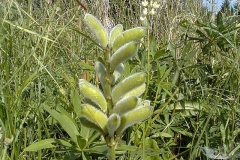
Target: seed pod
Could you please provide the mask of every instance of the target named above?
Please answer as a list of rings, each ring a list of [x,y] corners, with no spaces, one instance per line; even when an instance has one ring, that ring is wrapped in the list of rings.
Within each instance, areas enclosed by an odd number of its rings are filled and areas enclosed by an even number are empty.
[[[119,24],[117,25],[113,28],[112,29],[110,32],[109,39],[109,46],[112,47],[114,41],[119,34],[122,33],[123,29],[123,28],[122,24]]]
[[[130,76],[129,76],[120,82],[113,88],[112,93],[112,100],[114,105],[116,104],[118,100],[122,98],[124,95],[140,86],[144,84],[145,83],[146,75],[145,73],[141,72],[137,73],[136,73]]]
[[[120,116],[121,116],[127,112],[133,109],[137,106],[138,102],[138,97],[134,96],[131,96],[124,98],[118,101],[114,107],[113,106],[113,111],[111,112],[118,114]]]
[[[99,126],[94,123],[90,121],[86,118],[84,117],[80,117],[81,124],[86,127],[96,130],[100,132],[104,135],[107,135],[107,132],[102,130]]]
[[[85,13],[84,21],[85,23],[92,32],[101,46],[105,48],[107,46],[108,42],[108,35],[107,31],[96,17],[92,15],[87,13],[86,15]]]
[[[148,100],[144,100],[140,102],[136,107],[136,108],[139,107],[137,108],[141,107],[145,107],[150,106],[150,101]]]
[[[112,71],[116,70],[115,69],[119,64],[124,62],[136,55],[138,50],[138,46],[136,42],[130,42],[126,44],[121,47],[111,56],[110,61],[110,66]]]
[[[82,105],[81,106],[81,114],[80,118],[83,117],[87,119],[89,121],[97,126],[105,133],[107,133],[107,115],[103,113],[103,112],[92,106],[88,104],[84,104]],[[92,124],[91,127],[93,127]],[[85,123],[86,125],[86,122]]]
[[[116,131],[116,135],[120,135],[122,134],[124,130],[133,125],[142,121],[143,121],[148,118],[152,115],[152,110],[153,110],[151,106],[146,106],[148,107],[139,107],[132,110],[123,115],[122,114],[121,120],[121,124]]]
[[[108,119],[107,124],[108,133],[110,137],[114,136],[115,131],[116,131],[119,126],[121,122],[121,119],[119,115],[115,114],[111,114]]]
[[[98,107],[101,108],[103,112],[106,112],[107,108],[107,103],[105,98],[101,91],[96,87],[90,83],[83,79],[80,79],[79,81],[79,85],[80,91],[83,95],[85,97],[89,99],[96,104],[97,104]]]
[[[122,63],[120,63],[115,69],[113,73],[112,84],[113,86],[115,84],[118,79],[122,74],[124,71],[124,64]]]
[[[97,104],[90,99],[86,97],[84,97],[84,102],[85,104],[89,104],[97,108],[99,108],[98,104]]]
[[[145,83],[133,89],[127,93],[121,98],[124,98],[130,96],[137,96],[137,97],[141,96],[144,92],[146,87],[146,84]]]
[[[146,28],[142,27],[135,27],[137,28],[130,29],[123,32],[118,35],[113,43],[113,47],[112,47],[114,51],[115,51],[125,44],[131,41],[134,41],[139,40],[144,37],[145,37],[147,33]]]
[[[104,91],[105,94],[105,90],[106,76],[106,68],[105,67],[101,62],[97,61],[95,65],[95,70],[98,77],[100,81],[102,88]]]

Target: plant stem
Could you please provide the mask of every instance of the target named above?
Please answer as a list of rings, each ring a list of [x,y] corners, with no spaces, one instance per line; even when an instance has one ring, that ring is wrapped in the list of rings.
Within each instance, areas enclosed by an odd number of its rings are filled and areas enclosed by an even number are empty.
[[[105,86],[106,96],[107,101],[108,113],[106,114],[110,115],[112,111],[112,106],[113,108],[112,104],[111,91],[112,72],[110,66],[110,62],[111,50],[108,48],[107,48],[104,55],[105,60],[106,72],[106,82],[104,88]],[[109,152],[110,156],[109,159],[111,160],[115,160],[115,148],[116,144],[115,139],[114,137],[110,137],[110,141],[105,141],[109,144],[107,144],[109,147]]]
[[[114,137],[113,136],[110,140],[110,144],[109,148],[110,158],[108,159],[112,160],[115,160],[115,147],[116,145]]]
[[[144,127],[142,139],[142,159],[145,159],[145,152],[146,146],[145,142],[146,130],[146,126],[144,123]]]
[[[150,80],[150,29],[148,24],[147,29],[147,80],[145,93],[143,97],[146,98],[147,96],[149,86]]]
[[[106,94],[107,104],[108,110],[108,114],[111,113],[112,109],[112,105],[111,92],[111,87],[112,75],[110,67],[110,50],[108,47],[105,52],[104,58],[105,58],[106,74],[106,79],[105,88]]]
[[[195,159],[196,157],[196,152],[197,148],[199,145],[201,139],[203,135],[206,131],[207,125],[208,125],[211,118],[213,114],[213,112],[209,112],[211,113],[209,114],[207,119],[205,123],[204,124],[203,122],[204,126],[200,134],[200,136],[198,136],[198,139],[195,145],[193,141],[192,140],[192,144],[194,144],[193,150],[190,151],[189,159]],[[193,140],[195,137],[197,132],[195,132]]]
[[[150,82],[150,29],[148,24],[147,29],[147,80],[145,93],[143,97],[144,97],[144,100],[147,96],[148,90]],[[142,148],[143,153],[142,151],[143,154],[142,155],[143,160],[145,157],[145,128],[143,132],[142,145],[143,143]]]

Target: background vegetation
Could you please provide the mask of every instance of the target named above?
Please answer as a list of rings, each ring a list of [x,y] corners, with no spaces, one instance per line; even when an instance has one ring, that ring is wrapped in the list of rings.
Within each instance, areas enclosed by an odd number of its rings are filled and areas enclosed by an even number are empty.
[[[169,0],[161,1],[156,15],[148,20],[149,36],[142,42],[138,57],[127,63],[123,77],[140,70],[146,71],[151,76],[149,88],[145,97],[151,101],[154,108],[154,115],[148,120],[127,130],[118,148],[118,159],[207,159],[211,158],[210,148],[214,149],[217,155],[227,158],[237,159],[240,146],[240,120],[239,97],[240,93],[239,18],[237,5],[231,8],[227,0],[223,4],[219,11],[211,10],[203,6],[203,2],[199,0]],[[77,82],[79,78],[84,78],[93,83],[98,84],[93,66],[97,57],[101,55],[100,51],[88,35],[88,31],[83,24],[83,17],[85,12],[76,1],[65,0],[59,1],[41,0],[2,0],[0,4],[0,98],[1,152],[0,159],[22,160],[31,159],[104,159],[106,152],[102,137],[96,132],[83,127],[79,122],[79,108],[82,98],[79,94]],[[137,0],[125,1],[110,1],[110,9],[107,14],[105,5],[101,0],[95,1],[87,0],[81,2],[88,10],[92,14],[103,20],[106,15],[110,16],[115,24],[122,23],[125,29],[145,25],[139,19],[141,15],[141,1]],[[79,127],[81,149],[73,147],[65,127],[61,125],[46,112],[46,107],[67,112]],[[33,148],[26,150],[27,147],[35,142],[50,138],[64,140],[43,143],[45,149]],[[150,62],[150,70],[147,69]]]

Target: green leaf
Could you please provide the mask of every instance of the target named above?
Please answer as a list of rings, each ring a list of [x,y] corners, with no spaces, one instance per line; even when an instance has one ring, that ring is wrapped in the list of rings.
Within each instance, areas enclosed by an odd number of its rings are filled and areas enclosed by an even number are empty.
[[[158,151],[159,149],[157,142],[153,139],[150,139],[148,136],[145,140],[146,146],[146,148],[152,148],[154,152],[155,151]]]
[[[80,149],[84,149],[84,148],[86,145],[86,140],[81,136],[77,136],[77,141],[80,148]]]
[[[182,52],[182,56],[183,58],[187,56],[185,55],[189,55],[187,54],[189,53],[193,43],[192,42],[188,42],[190,43],[187,43]]]
[[[44,108],[53,118],[57,120],[62,127],[68,134],[75,143],[77,142],[77,136],[80,135],[78,131],[78,128],[76,128],[75,124],[65,115],[58,112],[46,106],[44,106]]]
[[[42,140],[38,142],[34,143],[23,150],[26,151],[35,151],[43,149],[57,147],[51,143],[53,143],[56,141],[52,138],[50,139],[48,139]]]
[[[165,132],[160,132],[160,136],[168,138],[172,138],[174,136],[170,134]]]
[[[61,145],[67,147],[73,147],[72,144],[69,143],[69,142],[59,139],[49,138],[51,139],[47,139],[36,142],[29,146],[24,149],[24,151],[35,151],[43,149],[56,147],[57,146],[53,145],[53,143]]]
[[[176,59],[176,47],[174,46],[175,45],[170,42],[168,45],[168,47],[167,47],[171,54],[174,59]]]
[[[78,131],[79,130],[78,126],[72,117],[64,108],[59,105],[56,107],[60,110],[61,114],[62,114],[66,116],[67,116],[68,119],[72,121],[71,122],[75,127]],[[80,107],[79,106],[79,108],[80,108]]]
[[[94,153],[103,154],[107,153],[108,149],[108,146],[104,143],[100,143],[102,144],[98,144],[94,146],[89,149],[84,150],[87,152]]]
[[[94,71],[94,66],[92,66],[82,61],[79,61],[79,63],[83,68],[84,69],[92,71]]]
[[[79,117],[81,114],[81,108],[79,107],[81,104],[81,100],[79,95],[76,90],[72,89],[70,92],[70,96],[71,102],[74,108],[74,110],[77,116]]]
[[[27,78],[18,90],[17,93],[18,96],[30,83],[31,82],[39,76],[39,71],[38,70],[36,71]]]
[[[156,60],[166,53],[165,49],[161,50],[160,50],[156,52],[154,56],[154,60]]]
[[[160,160],[162,159],[158,156],[148,156],[143,160]]]
[[[80,153],[77,153],[73,151],[66,153],[66,156],[65,154],[64,159],[62,159],[62,157],[58,159],[61,160],[59,159],[63,160],[76,160],[79,156],[80,158]],[[57,160],[56,158],[55,160]]]
[[[189,60],[194,57],[197,52],[197,49],[195,49],[192,51],[184,58],[186,61]]]
[[[138,147],[134,146],[124,145],[120,145],[117,149],[117,151],[135,151],[139,149]]]

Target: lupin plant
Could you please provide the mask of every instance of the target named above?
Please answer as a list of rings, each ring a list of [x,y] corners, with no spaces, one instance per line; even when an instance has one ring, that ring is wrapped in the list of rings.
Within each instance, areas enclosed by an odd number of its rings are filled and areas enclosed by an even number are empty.
[[[127,77],[120,81],[119,79],[124,71],[124,62],[125,62],[136,55],[138,51],[138,45],[137,41],[146,36],[147,32],[144,27],[138,27],[124,31],[123,30],[123,26],[119,24],[112,28],[109,32],[103,26],[97,18],[90,14],[85,14],[84,21],[86,26],[90,29],[98,43],[102,47],[104,55],[103,56],[103,61],[97,61],[95,65],[95,71],[101,85],[101,89],[83,79],[79,79],[79,85],[80,91],[84,98],[84,102],[81,106],[81,114],[80,118],[82,125],[99,131],[103,136],[109,148],[109,159],[115,159],[115,149],[117,148],[117,144],[125,130],[129,127],[135,124],[145,120],[152,115],[153,108],[150,104],[150,101],[141,99],[140,96],[145,92],[146,84],[145,85],[146,78],[146,74],[143,72],[136,73]]]

